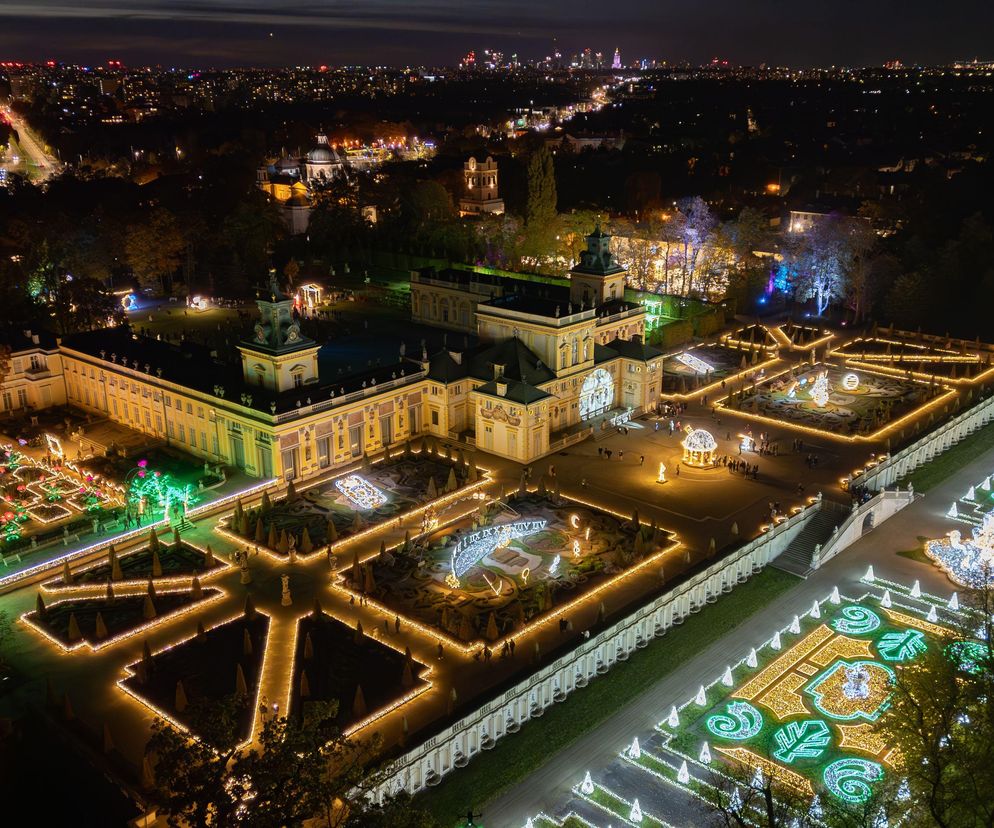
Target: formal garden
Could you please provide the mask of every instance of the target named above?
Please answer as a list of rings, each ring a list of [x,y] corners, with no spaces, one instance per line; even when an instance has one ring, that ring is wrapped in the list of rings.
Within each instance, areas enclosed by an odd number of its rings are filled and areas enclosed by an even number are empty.
[[[862,805],[887,776],[900,773],[899,746],[889,744],[873,727],[888,706],[895,671],[914,662],[931,647],[941,647],[965,669],[973,669],[970,657],[972,642],[961,640],[953,630],[962,620],[954,597],[942,611],[943,619],[933,604],[926,613],[884,588],[882,596],[865,595],[857,600],[841,597],[837,591],[734,664],[681,705],[674,705],[649,738],[635,739],[623,749],[611,777],[594,779],[589,772],[573,791],[576,798],[617,819],[643,825],[663,825],[671,818],[673,797],[668,784],[709,800],[709,790],[720,785],[745,785],[755,778],[776,779],[783,793],[816,820],[831,798],[841,805]],[[895,787],[899,798],[905,788],[897,777]]]
[[[483,643],[490,645],[513,636],[531,624],[558,613],[568,614],[567,606],[590,595],[634,568],[676,546],[674,535],[664,529],[642,523],[636,512],[628,519],[550,491],[519,491],[505,498],[483,504],[477,512],[362,563],[357,558],[338,575],[338,586],[383,607],[387,612],[416,621],[449,642],[462,647]]]
[[[854,370],[829,363],[818,362],[813,365],[806,364],[735,390],[719,402],[729,411],[772,421],[778,424],[798,426],[846,437],[874,435],[896,421],[907,416],[948,392],[937,384],[861,370]]]
[[[334,547],[361,533],[406,516],[442,498],[481,481],[482,472],[459,451],[439,451],[433,441],[425,440],[416,452],[409,444],[393,455],[386,454],[374,463],[367,456],[357,470],[318,483],[298,491],[292,482],[283,497],[272,499],[265,492],[258,507],[246,509],[239,502],[223,528],[248,543],[254,544],[286,557],[292,552],[306,556],[327,547]]]
[[[77,597],[46,604],[41,594],[37,598],[35,610],[22,615],[22,621],[66,650],[74,650],[86,644],[93,651],[135,634],[161,621],[196,608],[222,596],[221,590],[211,588],[201,588],[196,580],[191,588],[173,591],[157,590],[151,582],[144,593],[116,595],[110,583],[102,596]]]
[[[860,367],[900,376],[962,384],[969,384],[977,381],[991,370],[991,351],[978,341],[958,340],[882,334],[865,338],[856,338],[833,350],[832,354],[845,359],[847,365],[856,368]]]
[[[354,629],[317,608],[299,620],[289,706],[289,716],[307,718],[311,711],[322,712],[332,705],[337,708],[336,723],[343,732],[348,732],[359,724],[421,693],[430,686],[426,678],[427,668],[413,659],[409,650],[402,653],[365,633],[360,622]]]
[[[183,540],[174,532],[169,542],[161,541],[157,529],[151,528],[146,544],[119,554],[112,543],[108,548],[106,557],[80,567],[71,567],[68,561],[64,561],[62,571],[57,577],[43,583],[43,589],[50,592],[103,588],[108,582],[118,586],[153,581],[157,583],[188,581],[194,576],[203,577],[218,573],[229,565],[215,555],[210,546],[203,548]]]
[[[0,554],[4,555],[28,550],[75,533],[92,531],[93,526],[116,518],[120,494],[91,477],[81,476],[70,470],[44,464],[19,451],[16,447],[7,446],[0,449]]]
[[[234,697],[243,701],[239,707],[236,735],[240,741],[250,737],[257,707],[256,703],[270,624],[270,617],[257,611],[249,600],[242,614],[208,630],[198,623],[195,635],[153,654],[146,645],[141,659],[127,668],[128,676],[118,683],[124,690],[157,713],[198,736],[208,736],[197,728],[210,726],[196,713],[204,704],[219,702]]]
[[[793,321],[789,321],[772,330],[774,337],[778,339],[782,338],[781,344],[796,350],[810,350],[828,340],[831,336],[829,331],[814,326],[799,324]]]
[[[733,344],[712,343],[695,346],[665,357],[663,361],[663,393],[686,394],[712,384],[724,381],[743,373],[757,377],[762,376],[762,364],[770,359],[770,353],[758,345],[751,347],[747,344],[743,348]]]

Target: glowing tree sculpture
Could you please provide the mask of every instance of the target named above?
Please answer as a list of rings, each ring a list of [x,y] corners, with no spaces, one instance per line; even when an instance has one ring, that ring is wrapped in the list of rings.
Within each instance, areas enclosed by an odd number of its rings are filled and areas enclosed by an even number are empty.
[[[829,399],[829,395],[828,376],[826,371],[822,371],[817,376],[809,391],[810,396],[812,400],[818,407],[823,408],[827,406]]]
[[[167,514],[174,505],[182,503],[184,510],[198,500],[191,484],[180,484],[173,482],[169,474],[154,470],[148,470],[148,460],[143,459],[138,461],[137,468],[131,471],[126,479],[128,502],[138,508],[140,514],[150,511]]]

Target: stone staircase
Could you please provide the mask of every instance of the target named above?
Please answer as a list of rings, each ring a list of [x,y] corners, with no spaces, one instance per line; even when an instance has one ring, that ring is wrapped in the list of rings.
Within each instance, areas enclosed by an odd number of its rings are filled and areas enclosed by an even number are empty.
[[[816,545],[824,545],[831,536],[834,529],[845,519],[846,511],[844,507],[830,502],[823,502],[821,507],[807,523],[801,531],[790,543],[786,549],[771,562],[772,566],[805,578],[813,571],[812,560]]]

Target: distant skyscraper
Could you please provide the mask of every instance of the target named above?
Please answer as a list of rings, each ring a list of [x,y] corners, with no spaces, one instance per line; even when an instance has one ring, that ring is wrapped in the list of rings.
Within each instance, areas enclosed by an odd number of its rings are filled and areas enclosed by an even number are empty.
[[[620,69],[622,68],[620,52],[620,48],[616,48],[614,53],[612,65],[612,69]]]

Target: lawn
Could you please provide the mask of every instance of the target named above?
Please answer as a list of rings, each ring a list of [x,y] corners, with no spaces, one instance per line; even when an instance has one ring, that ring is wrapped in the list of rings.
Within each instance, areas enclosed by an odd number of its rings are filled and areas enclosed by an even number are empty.
[[[979,430],[899,481],[903,485],[912,484],[916,492],[925,492],[939,485],[956,472],[988,450],[994,447],[994,423]]]
[[[524,725],[520,733],[500,740],[494,749],[475,757],[466,768],[451,774],[436,788],[420,795],[420,804],[430,810],[444,827],[454,825],[453,815],[463,812],[471,802],[474,808],[481,807],[555,757],[556,753],[596,727],[620,708],[741,624],[743,620],[799,583],[799,579],[783,571],[768,568],[715,604],[688,618],[684,624],[651,641],[648,647],[633,653],[628,661],[617,664],[604,676],[592,681],[588,687],[571,693],[564,702],[547,709],[545,715]]]
[[[898,550],[896,554],[911,560],[928,565],[934,565],[934,561],[929,558],[924,551],[923,545],[928,538],[924,536],[917,536],[920,545],[914,548],[905,550]]]

